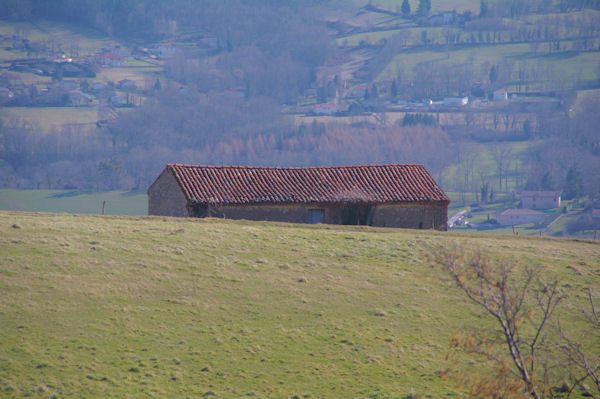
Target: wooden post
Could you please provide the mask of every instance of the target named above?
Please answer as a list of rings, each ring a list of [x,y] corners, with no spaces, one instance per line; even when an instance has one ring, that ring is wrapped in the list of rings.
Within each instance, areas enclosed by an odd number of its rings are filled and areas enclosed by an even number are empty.
[[[515,229],[513,224],[512,227],[513,235],[515,235]]]
[[[102,206],[102,213],[100,214],[104,215],[105,211],[105,205],[106,201],[104,200],[103,199]]]

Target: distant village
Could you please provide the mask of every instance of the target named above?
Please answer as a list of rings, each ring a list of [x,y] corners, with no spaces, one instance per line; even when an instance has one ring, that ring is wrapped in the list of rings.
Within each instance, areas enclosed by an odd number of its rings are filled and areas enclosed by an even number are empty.
[[[140,83],[130,79],[123,79],[116,82],[97,80],[97,73],[103,68],[127,67],[130,62],[136,59],[129,50],[119,46],[102,48],[94,54],[79,57],[78,50],[71,49],[69,55],[62,49],[29,41],[17,35],[0,37],[0,42],[5,45],[5,50],[15,50],[27,53],[32,57],[10,60],[5,71],[0,72],[0,106],[61,107],[83,107],[98,106],[99,102],[103,101],[115,107],[123,107],[139,105],[142,97],[133,95],[141,90]],[[174,51],[172,48],[158,46],[147,50],[148,61],[161,55]],[[52,79],[40,79],[40,81],[25,81],[23,77],[31,74]]]
[[[80,57],[78,48],[72,48],[67,52],[54,44],[32,42],[18,35],[0,36],[0,43],[7,50],[25,52],[31,58],[21,58],[8,61],[4,71],[0,69],[0,106],[41,107],[99,107],[107,105],[113,108],[134,107],[140,105],[145,97],[162,85],[159,76],[152,80],[122,79],[115,82],[99,80],[96,75],[104,68],[135,68],[136,62],[163,67],[165,61],[174,58],[182,49],[171,43],[158,43],[143,47],[137,47],[134,52],[122,46],[104,47],[91,54]],[[380,112],[452,112],[469,110],[486,110],[505,106],[508,101],[525,101],[503,88],[493,90],[484,82],[475,82],[469,95],[439,98],[413,99],[402,98],[388,82],[379,82],[368,85],[355,78],[336,83],[333,89],[330,84],[317,88],[307,89],[303,98],[296,104],[282,104],[282,111],[289,114],[313,116],[336,116],[363,115]],[[218,51],[221,45],[215,36],[189,38],[205,53]],[[455,13],[443,13],[429,18],[430,25],[446,24],[458,17]],[[233,87],[224,90],[224,94],[243,98],[248,96],[248,87]],[[31,74],[52,79],[41,81],[24,81],[22,74]],[[172,86],[184,91],[186,87],[171,81]],[[551,97],[546,101],[555,101]]]

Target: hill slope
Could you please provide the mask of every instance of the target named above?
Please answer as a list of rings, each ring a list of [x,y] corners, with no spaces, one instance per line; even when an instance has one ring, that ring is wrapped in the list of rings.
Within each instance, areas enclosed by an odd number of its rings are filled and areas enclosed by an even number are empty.
[[[600,243],[525,237],[470,235],[402,230],[140,217],[112,217],[1,212],[0,223],[0,396],[119,397],[159,396],[270,397],[403,397],[416,392],[422,397],[457,396],[451,382],[441,380],[436,373],[448,366],[444,358],[453,331],[486,326],[487,320],[422,259],[431,244],[459,241],[480,247],[490,254],[542,267],[546,278],[557,278],[573,292],[600,285]],[[564,306],[568,310],[585,299],[573,294]]]

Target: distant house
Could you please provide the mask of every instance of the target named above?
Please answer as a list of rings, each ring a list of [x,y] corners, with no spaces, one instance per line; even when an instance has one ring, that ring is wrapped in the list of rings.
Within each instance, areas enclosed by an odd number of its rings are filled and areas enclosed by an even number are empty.
[[[167,58],[175,56],[177,52],[177,48],[175,46],[166,44],[161,44],[157,46],[152,48],[147,49],[147,51],[151,56]]]
[[[4,104],[11,101],[14,97],[14,95],[11,90],[5,87],[0,87],[0,104]]]
[[[148,215],[157,215],[183,217],[210,217],[304,223],[355,224],[390,227],[416,228],[446,230],[449,199],[422,165],[377,165],[336,167],[280,168],[228,166],[203,166],[168,164],[148,190]]]
[[[136,82],[132,80],[128,79],[123,79],[118,82],[119,84],[119,88],[123,90],[129,91],[133,91],[136,90],[137,86]]]
[[[90,87],[91,90],[96,92],[100,92],[105,90],[107,89],[107,85],[102,82],[94,82]]]
[[[110,53],[120,55],[126,57],[131,56],[131,52],[126,48],[116,45],[118,46],[110,47],[104,47],[100,50],[99,54],[106,53]]]
[[[459,14],[455,11],[447,11],[431,16],[427,20],[427,25],[432,26],[439,26],[453,24],[459,20]]]
[[[93,103],[93,97],[90,97],[92,96],[86,94],[79,90],[72,90],[68,92],[68,101],[71,106],[87,106]]]
[[[107,67],[109,66],[112,67],[126,66],[126,57],[122,55],[109,52],[94,55],[94,61],[99,65]]]
[[[126,99],[123,97],[118,95],[114,95],[109,98],[110,103],[115,106],[118,107],[120,107],[126,105]]]
[[[469,97],[448,97],[443,99],[443,105],[449,107],[460,107],[468,105],[469,101]]]
[[[8,73],[3,76],[4,80],[9,88],[12,89],[21,89],[25,88],[25,84],[24,83],[19,75],[15,74]]]
[[[59,84],[60,89],[67,91],[75,90],[78,88],[79,84],[74,80],[61,80]]]
[[[351,97],[354,98],[364,98],[368,90],[368,86],[364,85],[360,85],[353,87],[351,90]]]
[[[215,49],[219,47],[219,41],[217,37],[215,36],[208,36],[198,40],[198,46],[208,48]]]
[[[225,89],[224,92],[225,94],[230,95],[234,97],[241,98],[246,98],[247,96],[247,89],[245,88],[234,88],[232,89]]]
[[[535,223],[540,221],[544,219],[547,215],[541,212],[529,209],[508,209],[496,214],[495,218],[500,225],[515,225],[531,223]]]
[[[504,89],[499,89],[493,92],[493,101],[507,101],[508,99],[508,94],[506,90]]]
[[[560,207],[561,201],[561,191],[522,191],[521,196],[522,208],[533,209],[545,209],[556,208]]]
[[[338,112],[338,108],[337,104],[334,104],[329,103],[325,104],[316,104],[314,107],[314,113],[317,115],[332,115]]]
[[[166,57],[171,57],[175,55],[177,51],[176,47],[172,45],[159,45],[158,47],[158,51],[161,56]]]

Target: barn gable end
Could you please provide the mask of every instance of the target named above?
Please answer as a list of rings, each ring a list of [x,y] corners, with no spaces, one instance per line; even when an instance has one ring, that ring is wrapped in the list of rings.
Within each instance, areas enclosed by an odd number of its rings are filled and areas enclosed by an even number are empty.
[[[188,206],[188,202],[183,191],[180,186],[171,169],[167,167],[163,171],[150,187],[147,192],[148,196],[148,215],[154,215],[180,217],[185,217],[190,216]]]

